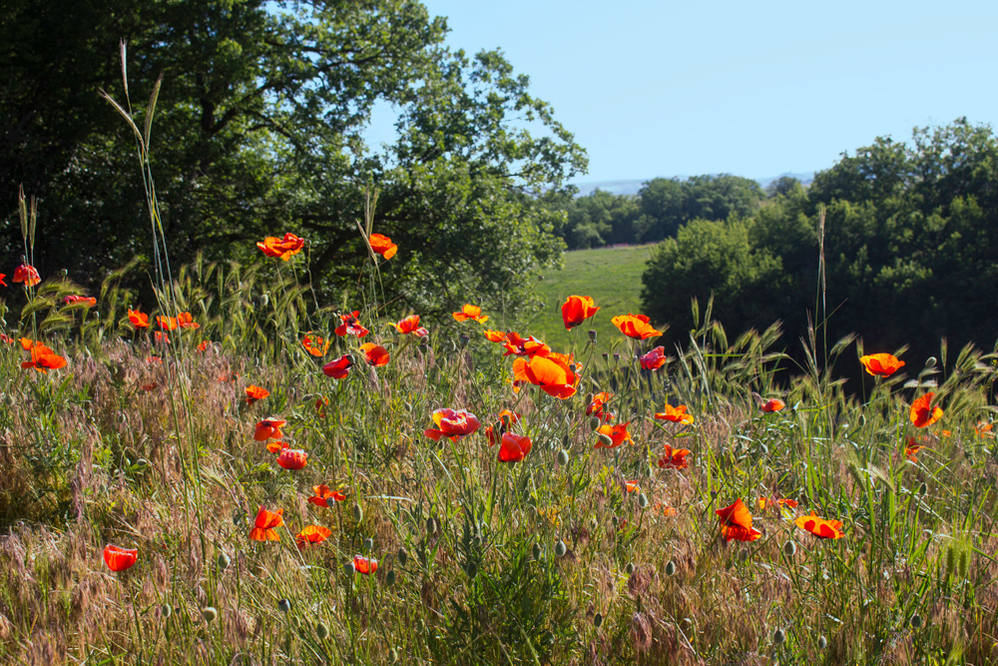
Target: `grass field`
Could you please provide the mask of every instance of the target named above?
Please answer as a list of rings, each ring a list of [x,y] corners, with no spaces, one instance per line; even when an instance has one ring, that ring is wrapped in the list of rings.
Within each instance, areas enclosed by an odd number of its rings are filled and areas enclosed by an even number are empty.
[[[645,245],[570,251],[564,254],[564,269],[547,271],[537,285],[537,291],[544,301],[543,307],[528,320],[523,335],[531,334],[546,342],[556,349],[567,349],[572,337],[584,339],[589,329],[595,329],[600,337],[619,336],[619,332],[610,323],[610,318],[616,314],[640,313],[641,276],[654,249],[654,245]],[[566,297],[573,294],[592,296],[601,309],[595,319],[580,326],[571,333],[565,329],[561,321],[560,308]]]

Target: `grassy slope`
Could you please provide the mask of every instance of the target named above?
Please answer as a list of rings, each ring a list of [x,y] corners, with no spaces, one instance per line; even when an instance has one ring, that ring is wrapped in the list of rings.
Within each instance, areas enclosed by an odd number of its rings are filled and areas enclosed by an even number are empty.
[[[605,248],[567,252],[564,257],[564,268],[560,270],[549,270],[538,283],[537,288],[545,304],[528,322],[524,332],[535,335],[557,349],[567,349],[571,336],[561,323],[560,308],[566,297],[572,294],[592,296],[601,310],[592,321],[579,326],[573,336],[581,337],[592,327],[601,337],[610,336],[620,337],[620,333],[610,324],[610,318],[616,314],[641,313],[640,295],[642,286],[641,277],[648,259],[654,249],[653,245]]]

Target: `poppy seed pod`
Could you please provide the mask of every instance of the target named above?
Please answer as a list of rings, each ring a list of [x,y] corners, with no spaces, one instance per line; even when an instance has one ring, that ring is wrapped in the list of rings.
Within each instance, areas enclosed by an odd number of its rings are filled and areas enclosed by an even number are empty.
[[[387,572],[385,579],[386,584],[390,586],[394,585],[396,581],[396,574],[393,568]]]
[[[329,633],[328,627],[324,623],[320,622],[316,624],[315,629],[316,636],[321,640],[327,639]]]
[[[218,553],[217,560],[217,566],[220,571],[225,571],[228,567],[230,563],[230,559],[228,555],[223,551]]]
[[[602,625],[603,617],[601,613],[597,612],[594,617],[593,620],[594,627],[598,628]]]
[[[401,566],[405,566],[408,560],[408,553],[404,547],[400,547],[398,551],[397,556],[398,561]]]
[[[206,622],[209,623],[213,622],[217,617],[218,613],[216,609],[211,606],[202,608],[202,615]]]
[[[790,540],[785,543],[783,547],[783,551],[787,557],[792,557],[795,555],[797,547],[794,541]]]
[[[921,617],[918,613],[914,613],[909,620],[909,624],[912,628],[917,629],[921,627],[923,622]]]
[[[555,555],[558,557],[563,557],[567,551],[567,547],[563,540],[558,539],[555,545]]]
[[[824,635],[820,635],[817,644],[819,649],[823,650],[827,648],[828,644],[828,640]]]
[[[779,645],[783,644],[786,638],[785,633],[780,627],[774,631],[773,636],[773,640],[774,644]]]
[[[290,611],[291,607],[291,603],[288,599],[283,598],[278,601],[277,606],[280,611],[286,613]]]
[[[534,560],[539,560],[542,554],[542,550],[540,544],[535,542],[532,547],[532,556]]]
[[[569,457],[567,451],[564,449],[559,449],[557,456],[557,463],[562,466],[566,466],[569,461]]]
[[[612,448],[613,444],[613,440],[610,436],[603,433],[598,433],[598,440],[601,445],[606,448]]]
[[[676,566],[673,560],[670,560],[665,567],[665,572],[667,576],[671,576],[675,574]]]
[[[630,576],[633,572],[635,567],[634,566],[633,562],[628,562],[625,567],[625,572]]]
[[[592,416],[589,420],[589,425],[591,430],[595,431],[600,427],[601,423],[600,419],[596,416]]]

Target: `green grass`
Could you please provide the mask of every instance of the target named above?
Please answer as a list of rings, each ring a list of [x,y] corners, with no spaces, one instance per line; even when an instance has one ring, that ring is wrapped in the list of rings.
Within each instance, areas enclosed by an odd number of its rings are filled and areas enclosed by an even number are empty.
[[[620,333],[610,322],[611,317],[621,314],[642,312],[640,298],[642,286],[641,279],[646,263],[653,251],[654,245],[633,246],[571,251],[564,254],[564,268],[547,271],[537,283],[537,291],[543,300],[543,306],[527,320],[522,333],[534,335],[550,345],[557,351],[567,349],[572,338],[584,338],[588,329],[595,329],[600,337],[610,336],[621,337]],[[585,322],[571,333],[565,329],[561,319],[560,308],[566,297],[573,294],[592,297],[601,309],[593,319]]]

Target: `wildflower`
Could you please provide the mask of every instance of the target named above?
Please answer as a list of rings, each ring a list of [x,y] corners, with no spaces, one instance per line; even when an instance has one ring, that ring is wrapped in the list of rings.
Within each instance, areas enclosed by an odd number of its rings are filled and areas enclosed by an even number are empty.
[[[326,414],[325,409],[330,403],[329,398],[325,396],[321,396],[316,399],[314,405],[317,413],[320,418],[325,418]]]
[[[474,433],[479,428],[480,423],[476,416],[466,410],[456,410],[449,408],[436,409],[432,414],[432,419],[438,428],[424,430],[424,435],[437,442],[441,437],[448,437],[455,442],[462,437]]]
[[[913,402],[910,409],[909,418],[914,426],[920,428],[926,427],[931,425],[940,419],[943,415],[943,411],[939,406],[932,405],[932,401],[935,395],[932,391],[918,398]]]
[[[372,233],[368,240],[371,247],[374,252],[381,255],[386,260],[390,260],[397,252],[397,245],[391,241],[389,237],[379,233]]]
[[[270,392],[266,389],[253,385],[249,385],[245,390],[247,397],[247,403],[252,404],[269,396]]]
[[[176,316],[177,326],[182,329],[196,329],[200,328],[200,324],[194,321],[190,312],[181,312]]]
[[[675,407],[666,402],[663,412],[655,413],[654,418],[659,420],[663,420],[686,425],[694,423],[694,416],[690,414],[686,413],[687,405],[679,405]]]
[[[734,539],[742,541],[753,541],[761,537],[762,533],[752,527],[753,517],[739,497],[734,504],[714,512],[719,516],[722,537],[727,541]]]
[[[312,356],[321,357],[327,352],[330,346],[331,342],[310,332],[305,334],[302,340],[302,344],[306,351]]]
[[[313,486],[313,491],[314,495],[308,498],[308,502],[312,503],[318,506],[329,508],[331,499],[335,502],[345,501],[346,495],[339,491],[332,491],[325,483],[317,486]]]
[[[571,295],[566,299],[561,308],[563,320],[566,329],[571,329],[579,325],[586,319],[594,316],[600,308],[596,306],[592,297],[588,296],[583,296]]]
[[[6,274],[2,273],[0,273],[0,274],[0,286],[6,287],[9,285],[5,282]]]
[[[134,565],[137,559],[138,550],[124,548],[111,544],[107,544],[103,551],[103,558],[108,568],[115,572],[124,571]]]
[[[506,341],[507,334],[502,331],[485,329],[484,328],[483,333],[488,340],[492,342],[501,343]]]
[[[515,462],[522,461],[532,448],[532,441],[527,437],[508,432],[502,435],[498,456],[499,461],[504,462]]]
[[[686,449],[673,449],[671,445],[666,443],[663,455],[658,461],[658,466],[663,469],[683,469],[689,467],[686,458],[691,452]]]
[[[149,328],[149,315],[141,312],[129,309],[128,312],[128,318],[133,327],[137,329],[142,328]]]
[[[889,353],[879,353],[875,354],[861,356],[860,361],[868,374],[875,376],[889,377],[906,364]]]
[[[302,549],[308,545],[320,543],[326,540],[332,534],[331,530],[323,526],[315,525],[306,525],[296,536],[296,544],[299,549]]]
[[[537,385],[548,394],[560,399],[566,399],[575,394],[578,377],[575,372],[576,367],[569,357],[553,354],[546,356],[533,355],[528,362],[523,359],[518,359],[514,363],[514,376],[515,378],[517,362],[521,363],[522,376],[531,383]]]
[[[613,419],[613,415],[604,410],[605,404],[613,397],[614,393],[604,392],[599,392],[594,395],[592,400],[586,408],[586,416],[597,416],[601,421],[608,421]]]
[[[533,356],[538,355],[545,356],[549,355],[551,351],[550,347],[533,336],[524,338],[515,332],[509,331],[506,335],[502,343],[506,351],[504,355]]]
[[[267,540],[279,541],[280,537],[275,528],[283,526],[283,519],[282,517],[283,509],[279,509],[275,512],[271,512],[267,510],[261,505],[254,522],[254,526],[249,533],[249,538],[253,540],[262,541],[269,541]]]
[[[158,315],[156,318],[157,325],[162,329],[168,331],[174,330],[178,328],[178,323],[177,318],[173,317]]]
[[[257,441],[265,441],[269,439],[282,439],[283,435],[280,428],[286,425],[286,421],[281,419],[271,418],[267,418],[257,423],[255,428],[254,439]]]
[[[170,344],[170,339],[167,333],[160,331],[154,331],[154,342],[157,344]]]
[[[640,491],[639,480],[631,480],[624,483],[626,493],[631,493]]]
[[[914,437],[909,437],[906,444],[905,450],[905,454],[908,459],[913,462],[917,462],[917,455],[919,451],[927,447],[917,444]]]
[[[63,303],[66,305],[75,305],[79,304],[88,307],[92,307],[96,306],[96,297],[87,297],[79,295],[68,295],[63,298]]]
[[[27,287],[32,287],[40,283],[41,281],[38,271],[33,266],[21,263],[15,270],[12,278],[12,282],[17,283],[23,283]]]
[[[195,347],[198,352],[205,352],[211,344],[209,340],[204,340]]]
[[[359,311],[356,310],[351,313],[339,315],[342,323],[334,330],[335,334],[342,337],[348,334],[354,335],[358,337],[365,337],[370,331],[358,322]]]
[[[645,354],[638,357],[641,367],[646,370],[655,370],[661,368],[667,361],[663,346],[657,346]]]
[[[140,388],[143,392],[150,392],[154,390],[158,387],[158,382],[151,382],[141,385]]]
[[[625,335],[632,338],[644,340],[648,338],[661,336],[663,332],[656,329],[650,325],[648,316],[641,314],[638,315],[630,314],[618,315],[611,319],[611,323],[621,331]]]
[[[798,527],[810,532],[820,538],[838,539],[844,537],[842,530],[843,523],[839,521],[826,519],[818,517],[813,510],[809,516],[801,516],[795,519],[795,523]]]
[[[480,306],[465,304],[461,311],[452,313],[453,318],[458,322],[462,322],[470,319],[482,323],[488,320],[488,315],[482,315]]]
[[[344,378],[349,374],[349,370],[353,365],[353,361],[349,355],[344,355],[337,359],[324,365],[322,369],[324,374],[333,378],[340,379]]]
[[[417,313],[406,317],[396,323],[389,324],[394,327],[400,334],[412,334],[418,337],[424,337],[428,335],[427,329],[419,326],[420,322],[420,317]]]
[[[9,345],[13,345],[15,341],[14,338],[0,332],[0,342],[2,342]]]
[[[31,347],[31,360],[21,362],[21,369],[33,368],[39,372],[46,373],[50,369],[58,369],[63,367],[67,364],[65,358],[55,353],[48,347],[40,343],[34,343]]]
[[[389,352],[383,346],[372,343],[364,343],[360,348],[365,355],[366,361],[371,365],[377,367],[387,365],[390,359]]]
[[[658,510],[660,508],[663,516],[668,517],[673,517],[678,515],[678,511],[673,507],[659,503],[655,505]]]
[[[784,401],[778,398],[772,398],[761,405],[762,411],[767,413],[776,412],[784,409],[786,405]]]
[[[377,571],[378,565],[377,559],[370,557],[365,557],[361,555],[355,555],[352,563],[354,570],[358,573],[368,575],[373,574]]]
[[[146,357],[145,362],[148,364],[157,364],[161,365],[163,361],[161,357],[152,355]]]
[[[796,500],[785,498],[774,499],[765,497],[761,497],[756,501],[760,510],[765,510],[767,506],[774,505],[791,509],[795,508],[799,505]]]
[[[507,432],[511,424],[519,422],[520,418],[518,414],[508,409],[504,409],[499,414],[495,423],[486,427],[485,432],[490,447],[498,444],[501,436]]]
[[[281,439],[273,439],[268,441],[266,445],[267,452],[279,454],[284,450],[289,448],[289,444],[285,440]]]
[[[599,427],[596,432],[599,434],[604,435],[610,440],[610,444],[606,444],[603,440],[597,442],[594,448],[615,448],[626,442],[634,443],[627,429],[629,422],[626,423],[613,425],[609,424],[605,424]]]
[[[281,451],[277,458],[278,465],[285,469],[292,470],[299,470],[305,467],[307,462],[307,454],[304,450],[284,448]]]
[[[979,421],[975,427],[975,434],[979,437],[994,437],[993,428],[993,423],[983,422],[985,421]]]
[[[304,246],[305,240],[289,232],[284,235],[283,239],[275,237],[265,237],[264,241],[256,243],[257,247],[268,257],[277,257],[285,261],[289,261],[290,257],[300,252]]]

